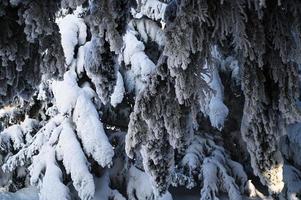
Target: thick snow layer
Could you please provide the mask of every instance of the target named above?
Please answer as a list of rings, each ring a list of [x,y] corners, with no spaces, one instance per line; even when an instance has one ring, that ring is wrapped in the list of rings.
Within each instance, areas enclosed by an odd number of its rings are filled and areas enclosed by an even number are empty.
[[[88,162],[85,156],[81,146],[77,139],[72,127],[70,120],[66,120],[62,123],[63,128],[59,138],[59,141],[57,145],[57,153],[59,160],[62,160],[67,173],[70,174],[75,188],[78,192],[80,198],[84,200],[87,199],[91,199],[94,195],[95,189],[93,177],[88,168]]]
[[[70,199],[69,190],[62,182],[62,173],[60,168],[58,167],[57,160],[62,162],[67,174],[71,174],[72,183],[77,192],[79,197],[84,200],[93,198],[95,190],[93,177],[90,171],[90,164],[85,156],[91,157],[104,167],[112,163],[112,159],[114,155],[114,151],[105,133],[93,101],[97,94],[90,88],[89,84],[84,83],[81,89],[78,85],[76,73],[71,69],[65,73],[63,81],[54,81],[52,84],[55,102],[58,112],[36,133],[34,137],[27,140],[31,143],[24,143],[24,137],[27,133],[32,131],[36,123],[34,120],[27,118],[19,125],[14,125],[9,128],[10,131],[6,134],[5,143],[10,143],[11,139],[14,145],[21,145],[16,148],[22,148],[17,154],[10,157],[7,162],[3,165],[3,169],[11,171],[27,163],[32,159],[32,164],[30,168],[31,184],[39,186],[40,192],[40,199],[44,200],[61,199]],[[120,194],[112,189],[110,195],[117,198]],[[53,189],[57,192],[48,191]],[[39,155],[32,156],[37,153]]]
[[[75,105],[77,98],[78,97],[80,88],[78,86],[76,79],[76,74],[74,71],[70,70],[71,71],[67,71],[64,75],[64,80],[62,81],[54,81],[52,84],[52,88],[54,96],[56,102],[55,102],[58,109],[61,114],[70,114],[72,109]]]
[[[81,45],[85,43],[87,35],[87,28],[85,24],[83,19],[71,14],[69,14],[59,21],[59,25],[61,36],[61,41],[67,65],[70,65],[73,59],[74,53],[74,49],[76,45]]]
[[[134,81],[134,83],[130,82],[131,83],[127,83],[127,85],[135,85],[136,94],[137,93],[143,89],[144,89],[146,84],[149,79],[151,74],[153,74],[156,68],[156,66],[149,58],[145,53],[144,51],[145,47],[143,43],[137,39],[136,35],[134,35],[138,33],[134,31],[129,29],[128,29],[124,37],[123,36],[125,46],[123,54],[125,64],[127,65],[131,64],[131,68],[130,73],[127,73],[133,78],[127,78],[126,81]]]
[[[95,106],[92,101],[92,98],[96,95],[94,91],[88,86],[84,86],[81,90],[81,92],[76,102],[73,115],[73,120],[75,123],[78,137],[80,138],[83,144],[83,148],[85,152],[88,156],[91,156],[103,167],[110,164],[114,155],[113,148],[109,142],[104,130],[103,125],[100,120]]]
[[[134,19],[129,22],[127,31],[123,38],[124,43],[123,58],[126,65],[130,65],[131,68],[125,72],[125,83],[127,91],[131,92],[135,89],[136,94],[143,90],[145,86],[149,81],[151,75],[155,72],[156,66],[150,58],[144,53],[145,47],[143,42],[147,43],[149,39],[150,40],[158,44],[160,48],[164,46],[165,42],[165,37],[163,32],[157,24],[157,23],[152,21],[148,19]],[[138,41],[138,35],[143,41]]]
[[[56,81],[52,84],[54,96],[56,101],[56,105],[60,113],[63,114],[67,113],[71,115],[71,112],[74,108],[73,115],[73,120],[75,123],[78,137],[80,138],[83,144],[83,148],[85,152],[88,156],[91,156],[103,167],[111,163],[114,153],[113,149],[104,131],[103,126],[99,118],[98,113],[93,102],[92,103],[92,98],[96,97],[95,93],[87,84],[80,88],[77,83],[76,78],[76,73],[71,70],[65,73],[63,81]],[[119,82],[117,80],[118,87],[122,87],[123,82],[120,79]],[[116,96],[115,103],[120,100],[120,96],[118,100]],[[118,90],[122,93],[122,88]],[[120,78],[122,78],[120,74]]]
[[[39,197],[42,200],[65,199],[67,200],[70,199],[69,194],[69,189],[63,184],[62,179],[62,172],[58,166],[56,162],[55,155],[55,149],[48,144],[45,144],[42,148],[40,152],[37,156],[34,156],[33,163],[30,168],[31,182],[32,185],[38,185],[40,189]],[[45,173],[43,177],[43,181],[41,183],[40,176],[43,170]]]

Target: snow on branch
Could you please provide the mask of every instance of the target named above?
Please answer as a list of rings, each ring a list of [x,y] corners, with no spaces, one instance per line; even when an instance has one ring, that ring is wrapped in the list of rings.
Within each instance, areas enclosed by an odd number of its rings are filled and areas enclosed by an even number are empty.
[[[225,150],[214,142],[214,138],[207,134],[203,134],[199,135],[195,135],[187,149],[185,155],[173,175],[173,186],[183,185],[189,188],[195,187],[199,181],[202,183],[201,196],[201,200],[210,199],[218,199],[219,195],[224,192],[228,194],[229,198],[235,200],[242,199],[242,195],[248,192],[246,187],[248,180],[247,175],[240,164],[230,159]]]
[[[61,40],[62,45],[65,57],[66,65],[70,65],[73,59],[74,55],[74,49],[76,45],[83,45],[86,41],[87,33],[87,29],[86,24],[85,24],[83,19],[75,16],[76,15],[70,14],[62,18],[59,22],[59,26],[62,39]]]
[[[139,35],[143,40],[144,43],[146,43],[150,40],[154,42],[162,48],[165,44],[165,36],[163,31],[159,25],[155,22],[151,20],[143,18],[141,19],[134,19],[130,21],[128,25],[131,30],[137,31]]]
[[[127,72],[127,84],[130,89],[135,89],[137,95],[141,90],[143,90],[144,89],[150,77],[154,72],[156,67],[155,65],[144,52],[145,47],[143,43],[142,42],[138,40],[136,35],[139,34],[134,30],[128,29],[126,33],[123,38],[124,40],[124,48],[123,55],[124,61],[126,65],[131,65],[131,70]]]
[[[92,174],[89,171],[88,162],[80,144],[77,139],[73,128],[70,121],[68,119],[63,122],[62,126],[62,130],[60,135],[56,150],[57,150],[57,156],[59,161],[60,159],[63,163],[67,173],[70,174],[75,188],[78,192],[79,197],[83,200],[93,199],[95,188]]]
[[[104,167],[111,164],[114,153],[112,146],[109,142],[104,130],[103,125],[100,120],[96,109],[91,99],[96,95],[94,91],[87,85],[81,89],[81,92],[77,99],[73,114],[73,121],[75,122],[77,134],[80,139],[81,139],[85,152],[88,156],[92,156],[102,167]]]
[[[68,200],[71,199],[69,193],[69,189],[63,184],[62,179],[62,172],[58,165],[56,161],[55,150],[52,146],[48,144],[44,144],[39,154],[33,157],[33,162],[30,168],[30,173],[31,177],[30,180],[32,185],[38,185],[40,192],[40,199],[45,200],[60,199],[64,199]],[[44,176],[42,174],[44,170]],[[41,180],[41,176],[44,178]]]
[[[0,139],[1,151],[6,151],[10,152],[13,150],[18,150],[22,148],[27,142],[31,140],[32,136],[31,135],[35,129],[39,127],[39,122],[36,120],[26,117],[26,118],[20,125],[16,124],[9,127],[4,130],[0,133]],[[10,145],[12,142],[12,148]]]
[[[125,91],[123,78],[120,72],[117,72],[117,78],[116,85],[115,85],[113,93],[112,93],[110,102],[113,107],[116,107],[117,105],[117,104],[121,103],[124,97],[124,95]]]
[[[42,147],[49,139],[55,132],[60,131],[59,126],[59,125],[61,121],[62,120],[60,116],[59,116],[52,118],[47,124],[38,131],[31,141],[30,141],[19,151],[14,155],[8,158],[7,162],[1,167],[6,171],[11,171],[17,168],[17,167],[26,165],[32,158],[36,153],[38,151],[42,148]]]
[[[162,20],[164,19],[164,15],[167,5],[167,4],[162,2],[158,0],[137,0],[137,2],[138,6],[136,10],[132,8],[131,12],[134,17],[139,19],[143,17],[144,16],[146,16],[151,19],[156,20]]]
[[[202,99],[199,101],[201,110],[207,117],[208,115],[212,126],[220,130],[223,128],[225,120],[229,113],[229,110],[223,101],[224,94],[224,88],[220,78],[217,66],[213,66],[212,69],[211,77],[205,76],[205,78],[204,78],[206,82],[212,90],[208,93],[206,93],[206,99],[209,99],[204,102]]]
[[[40,185],[40,199],[53,199],[55,195],[60,199],[58,195],[68,196],[68,191],[61,181],[61,172],[57,165],[56,161],[62,161],[67,174],[70,174],[74,186],[82,200],[90,199],[94,197],[95,187],[93,178],[89,168],[90,165],[86,157],[90,156],[103,167],[107,166],[111,164],[114,153],[113,149],[105,133],[94,104],[92,100],[95,96],[94,91],[85,83],[82,89],[78,86],[76,73],[71,69],[64,74],[64,80],[60,81],[54,81],[52,87],[55,101],[55,105],[59,112],[54,116],[36,133],[34,137],[25,142],[21,140],[20,135],[23,139],[23,132],[29,132],[33,130],[32,126],[34,125],[33,121],[26,120],[20,125],[14,125],[9,128],[13,144],[19,151],[14,155],[10,157],[2,167],[4,170],[11,171],[20,166],[27,166],[32,160],[32,167],[30,168],[31,178],[31,183]],[[56,185],[58,193],[49,194],[49,190],[51,183]],[[9,142],[6,135],[4,142]],[[80,140],[83,146],[81,148]],[[76,138],[79,137],[80,141]]]

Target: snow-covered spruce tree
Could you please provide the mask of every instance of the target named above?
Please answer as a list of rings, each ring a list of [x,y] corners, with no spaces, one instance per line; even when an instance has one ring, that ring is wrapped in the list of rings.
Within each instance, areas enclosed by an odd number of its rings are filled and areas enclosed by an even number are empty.
[[[9,192],[21,191],[31,185],[39,189],[39,198],[47,200],[64,199],[167,200],[181,198],[182,185],[188,189],[199,188],[201,200],[225,198],[236,200],[248,197],[255,199],[299,199],[301,194],[300,138],[299,77],[301,65],[301,2],[297,0],[284,1],[260,0],[100,0],[1,0],[0,5],[0,136],[0,199],[12,196]]]

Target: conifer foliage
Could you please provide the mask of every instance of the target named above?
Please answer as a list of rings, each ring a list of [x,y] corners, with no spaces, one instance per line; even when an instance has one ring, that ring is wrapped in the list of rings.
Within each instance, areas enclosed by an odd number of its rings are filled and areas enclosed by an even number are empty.
[[[282,1],[263,0],[44,0],[1,0],[0,6],[0,197],[13,198],[11,192],[21,192],[25,189],[34,186],[39,190],[39,199],[124,200],[176,200],[183,186],[188,190],[199,188],[199,199],[204,200],[214,200],[226,197],[232,200],[249,199],[299,199],[301,194],[300,131],[301,116],[299,94],[301,59],[301,2],[297,0]]]

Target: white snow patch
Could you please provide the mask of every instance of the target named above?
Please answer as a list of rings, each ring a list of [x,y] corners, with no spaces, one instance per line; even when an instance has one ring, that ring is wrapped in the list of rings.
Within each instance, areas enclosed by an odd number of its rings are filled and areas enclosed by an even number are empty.
[[[134,83],[127,83],[127,85],[131,85],[129,86],[135,85],[136,94],[137,93],[143,89],[144,89],[150,77],[154,72],[156,68],[156,66],[148,57],[144,52],[145,47],[143,43],[137,39],[135,35],[137,32],[128,29],[124,37],[123,36],[125,46],[123,54],[124,56],[124,61],[126,65],[127,65],[131,64],[131,69],[129,75],[133,77],[131,78],[124,79],[127,81],[133,81],[134,78]]]
[[[56,162],[55,151],[53,147],[46,143],[42,148],[39,154],[33,158],[33,163],[30,167],[30,172],[31,178],[30,180],[32,185],[37,185],[40,189],[39,198],[42,200],[65,199],[67,200],[70,199],[69,193],[69,189],[63,184],[62,179],[62,173]],[[45,170],[45,173],[41,182],[40,176],[43,170]]]
[[[75,188],[78,192],[79,197],[82,199],[91,199],[94,195],[95,189],[93,177],[88,168],[88,162],[82,150],[82,148],[76,137],[74,132],[70,121],[67,118],[62,124],[63,128],[60,135],[56,150],[57,150],[57,154],[58,160],[62,160],[67,173],[70,174]]]
[[[115,86],[113,94],[111,96],[111,102],[110,102],[113,107],[114,107],[118,106],[116,105],[122,102],[124,95],[125,91],[123,79],[121,74],[120,73],[119,71],[117,74],[117,79],[116,86]]]
[[[227,107],[223,102],[223,96],[224,98],[223,90],[224,90],[218,71],[214,65],[214,68],[212,72],[211,77],[205,76],[205,80],[210,87],[213,91],[214,93],[210,95],[211,94],[207,94],[207,99],[209,100],[209,104],[207,106],[206,102],[204,105],[204,102],[200,101],[200,107],[202,112],[207,116],[209,116],[210,121],[212,126],[220,130],[223,128],[225,120],[229,113],[229,109]]]
[[[83,148],[87,155],[91,155],[102,167],[111,164],[114,153],[113,148],[109,142],[104,130],[103,125],[100,120],[96,109],[91,99],[96,95],[94,91],[88,86],[84,86],[81,90],[81,92],[77,100],[74,110],[73,116],[73,120],[75,123],[78,137],[80,138],[83,144]]]
[[[62,114],[66,114],[64,113],[70,114],[72,109],[75,105],[77,98],[78,97],[80,88],[78,86],[76,79],[76,74],[74,71],[70,70],[71,71],[67,71],[64,75],[64,80],[62,81],[54,81],[52,84],[52,88],[57,107],[59,111]]]
[[[85,24],[83,19],[76,16],[77,15],[70,14],[68,15],[67,15],[58,22],[60,30],[61,36],[61,41],[67,65],[70,65],[73,59],[74,53],[74,49],[76,45],[81,45],[85,43],[86,42],[87,32],[87,28]]]

